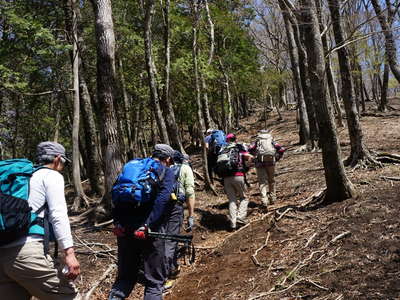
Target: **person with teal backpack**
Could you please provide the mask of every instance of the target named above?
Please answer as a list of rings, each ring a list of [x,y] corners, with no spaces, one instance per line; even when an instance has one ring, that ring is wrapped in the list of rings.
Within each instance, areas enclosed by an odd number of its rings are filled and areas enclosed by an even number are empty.
[[[7,299],[14,300],[28,300],[33,296],[42,300],[66,299],[70,300],[77,299],[81,297],[71,280],[75,279],[80,273],[79,263],[75,256],[64,191],[64,179],[61,172],[68,161],[63,145],[53,142],[42,142],[37,147],[37,160],[38,166],[34,167],[31,161],[24,159],[17,159],[0,161],[0,295],[7,295]],[[49,227],[52,226],[56,241],[64,251],[65,274],[56,268],[53,260],[48,254]]]

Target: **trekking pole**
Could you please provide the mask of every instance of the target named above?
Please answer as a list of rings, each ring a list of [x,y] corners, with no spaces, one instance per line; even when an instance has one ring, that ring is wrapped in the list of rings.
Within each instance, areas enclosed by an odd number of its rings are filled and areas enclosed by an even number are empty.
[[[167,240],[175,241],[185,243],[191,243],[193,238],[193,235],[189,235],[171,234],[165,233],[153,232],[149,231],[148,234],[149,238],[150,237]]]
[[[194,246],[192,242],[193,238],[193,235],[187,235],[173,234],[154,232],[149,231],[147,236],[151,237],[166,240],[174,241],[183,243],[183,257],[184,255],[184,258],[189,251],[189,263],[192,264],[195,260],[195,250]],[[185,259],[185,263],[186,265],[186,261]]]

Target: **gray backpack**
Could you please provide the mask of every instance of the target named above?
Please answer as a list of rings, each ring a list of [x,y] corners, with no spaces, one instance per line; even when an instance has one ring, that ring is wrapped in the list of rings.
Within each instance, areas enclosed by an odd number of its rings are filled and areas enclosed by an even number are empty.
[[[273,138],[271,134],[267,133],[261,133],[257,135],[257,139],[256,143],[257,147],[257,158],[259,161],[263,161],[268,160],[273,157],[275,157],[276,151],[276,150],[273,143]]]

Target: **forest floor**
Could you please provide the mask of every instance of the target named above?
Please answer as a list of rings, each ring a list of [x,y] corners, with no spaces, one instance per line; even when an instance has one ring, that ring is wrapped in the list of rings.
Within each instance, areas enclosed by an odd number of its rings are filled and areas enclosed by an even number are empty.
[[[324,188],[325,182],[320,152],[306,153],[296,153],[298,136],[295,111],[285,111],[281,122],[274,114],[266,123],[277,141],[289,148],[283,159],[278,163],[276,172],[277,202],[266,210],[261,207],[254,168],[249,172],[248,179],[251,185],[248,191],[250,201],[248,213],[250,224],[234,232],[228,232],[228,202],[221,185],[217,185],[218,197],[202,191],[197,191],[196,216],[197,226],[194,232],[194,243],[197,248],[197,259],[193,265],[183,265],[181,274],[175,285],[166,296],[165,300],[188,299],[286,299],[400,299],[400,230],[399,219],[400,197],[400,182],[390,180],[384,177],[400,177],[400,165],[385,164],[383,168],[371,169],[346,169],[348,176],[358,191],[358,197],[312,210],[302,209],[313,195]],[[97,229],[87,224],[78,224],[73,227],[77,250],[82,269],[82,275],[76,282],[83,293],[90,289],[115,260],[116,250],[115,239],[111,232],[111,225]],[[372,150],[378,152],[400,153],[400,119],[390,112],[381,116],[366,116],[361,118],[366,144]],[[238,133],[238,141],[249,143],[254,134],[266,124],[255,115],[242,121],[243,130]],[[97,287],[90,299],[105,300],[115,277],[115,268]],[[346,127],[339,129],[343,158],[347,157],[350,146]],[[139,299],[144,290],[139,284],[128,299]],[[194,155],[194,168],[200,171],[201,165],[198,155]],[[392,100],[391,106],[400,110],[400,100]]]

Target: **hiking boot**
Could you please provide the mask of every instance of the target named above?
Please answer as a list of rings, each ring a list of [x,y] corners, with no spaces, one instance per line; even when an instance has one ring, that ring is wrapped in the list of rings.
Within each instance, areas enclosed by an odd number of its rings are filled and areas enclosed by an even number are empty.
[[[271,192],[270,194],[269,192],[269,196],[270,204],[274,204],[274,203],[276,200],[276,196],[275,192]]]
[[[244,225],[248,224],[248,220],[243,218],[237,218],[237,221],[238,225]]]
[[[269,204],[269,200],[268,196],[266,197],[264,197],[261,199],[263,206],[267,207],[270,203]]]
[[[231,222],[230,221],[230,226],[228,231],[231,232],[235,231],[236,229],[236,224],[235,224]]]
[[[169,279],[164,283],[163,288],[163,293],[172,288],[175,282],[175,279]]]

